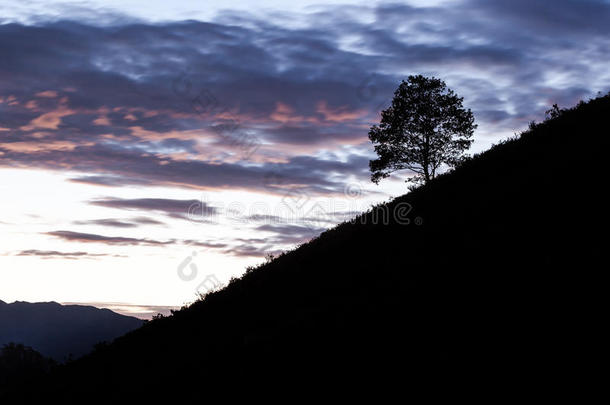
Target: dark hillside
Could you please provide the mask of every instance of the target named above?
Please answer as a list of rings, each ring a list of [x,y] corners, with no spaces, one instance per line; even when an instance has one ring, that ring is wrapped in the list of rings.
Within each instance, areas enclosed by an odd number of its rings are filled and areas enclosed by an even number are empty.
[[[537,388],[581,369],[580,361],[590,355],[586,342],[600,278],[594,262],[601,254],[602,211],[596,203],[606,181],[610,107],[610,95],[579,105],[472,159],[458,169],[355,220],[325,232],[315,240],[252,271],[222,290],[167,318],[155,320],[89,356],[62,368],[30,394],[77,404],[83,398],[105,402],[170,398],[174,404],[202,398],[228,383],[238,391],[253,383],[261,390],[273,392],[287,384],[297,384],[315,392],[322,384],[347,385],[352,390],[396,390],[407,396],[424,389],[430,396],[457,389],[475,392],[495,388],[500,395],[526,387]],[[407,225],[395,215],[406,203],[412,206]],[[391,213],[388,225],[374,221],[379,210]],[[417,216],[424,222],[416,226]]]
[[[46,358],[36,351],[29,347],[19,344],[10,343],[0,346],[0,391],[14,385],[19,382],[31,383],[35,379],[45,375],[51,371],[57,364],[51,359]]]

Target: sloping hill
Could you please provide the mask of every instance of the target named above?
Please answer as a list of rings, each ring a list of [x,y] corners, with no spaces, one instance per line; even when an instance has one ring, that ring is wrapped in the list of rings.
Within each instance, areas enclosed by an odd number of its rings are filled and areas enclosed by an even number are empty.
[[[547,380],[567,373],[588,353],[578,338],[586,333],[597,281],[592,263],[601,253],[601,242],[595,233],[603,216],[595,203],[595,189],[605,184],[610,99],[609,95],[578,106],[472,159],[459,168],[414,191],[322,234],[311,242],[252,271],[223,290],[167,318],[155,320],[91,355],[62,369],[40,384],[31,395],[75,404],[83,397],[106,403],[167,399],[171,404],[199,401],[229,385],[235,389],[222,392],[226,395],[253,387],[271,392],[293,383],[314,391],[327,384],[357,392],[372,388],[381,392],[394,389],[412,398],[416,391],[433,395],[458,389],[478,391],[497,386],[499,395],[523,387],[542,387]],[[408,203],[412,208],[409,225],[395,214]],[[392,213],[386,225],[379,218],[381,212]]]
[[[95,344],[104,341],[109,341],[141,326],[145,322],[139,319],[118,314],[106,309],[99,309],[91,306],[73,305],[61,305],[55,302],[43,302],[39,303],[17,302],[9,304],[0,301],[0,347],[11,342],[20,343],[31,347],[42,354],[62,362],[71,356],[75,358],[88,353],[92,350]]]

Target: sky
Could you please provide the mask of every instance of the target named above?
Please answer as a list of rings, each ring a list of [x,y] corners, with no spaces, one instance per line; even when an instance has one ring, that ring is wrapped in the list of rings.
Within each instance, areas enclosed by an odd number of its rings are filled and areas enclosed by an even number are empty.
[[[473,112],[478,126],[471,152],[476,153],[527,128],[529,121],[542,119],[554,102],[564,108],[610,90],[610,2],[599,0],[480,0],[385,2],[240,1],[15,1],[0,0],[0,300],[51,301],[90,304],[144,317],[192,302],[199,294],[220,287],[269,255],[289,250],[375,204],[408,192],[404,171],[376,185],[371,183],[368,162],[375,157],[367,133],[401,81],[413,73],[442,78]]]

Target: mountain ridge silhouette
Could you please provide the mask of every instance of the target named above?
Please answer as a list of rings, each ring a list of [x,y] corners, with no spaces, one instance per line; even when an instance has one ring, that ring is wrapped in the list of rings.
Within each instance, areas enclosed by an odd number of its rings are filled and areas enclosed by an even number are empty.
[[[10,304],[0,301],[0,346],[11,342],[24,344],[31,347],[45,356],[50,357],[57,361],[64,361],[71,357],[76,358],[86,354],[92,350],[95,344],[105,341],[109,341],[141,326],[145,322],[139,319],[122,315],[109,310],[83,305],[63,305],[53,301],[32,303],[24,301],[16,301]]]

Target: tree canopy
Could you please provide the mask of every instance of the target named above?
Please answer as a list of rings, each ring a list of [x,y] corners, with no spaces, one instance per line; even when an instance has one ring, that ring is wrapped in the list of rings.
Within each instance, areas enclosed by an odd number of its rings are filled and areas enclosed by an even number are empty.
[[[388,177],[394,171],[408,169],[416,174],[406,181],[421,182],[427,182],[435,177],[442,165],[455,166],[463,157],[463,152],[470,147],[476,126],[472,112],[462,106],[463,98],[459,97],[438,78],[415,75],[403,80],[395,92],[391,106],[382,111],[380,124],[372,126],[368,134],[379,158],[370,161],[371,180],[377,184],[380,179]]]

